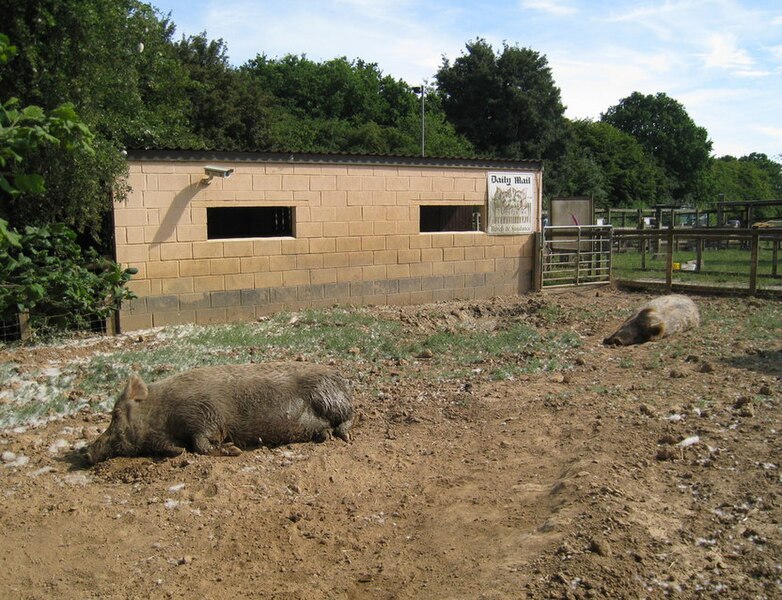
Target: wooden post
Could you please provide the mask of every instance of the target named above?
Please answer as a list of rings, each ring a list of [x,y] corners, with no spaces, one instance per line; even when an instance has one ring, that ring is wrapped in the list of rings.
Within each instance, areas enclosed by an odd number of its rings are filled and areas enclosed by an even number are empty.
[[[25,312],[18,314],[18,318],[20,337],[20,341],[29,341],[32,336],[32,329],[29,322],[29,313]]]
[[[666,289],[669,294],[672,289],[672,276],[673,254],[674,232],[672,222],[668,229],[667,236],[666,270]]]
[[[642,209],[638,209],[637,214],[637,227],[639,231],[643,230],[644,226],[643,216]],[[638,244],[638,250],[640,254],[642,251],[641,244],[645,244],[645,240],[639,239]]]
[[[576,260],[575,269],[575,282],[577,286],[580,282],[580,275],[581,253],[581,227],[578,225],[577,232]]]
[[[105,321],[105,330],[107,336],[116,336],[119,332],[119,315],[118,311],[114,311],[108,316]]]
[[[613,226],[611,226],[608,231],[608,242],[607,246],[608,262],[608,277],[607,281],[610,283],[613,279]]]
[[[676,213],[676,209],[671,208],[671,227],[675,229]],[[678,252],[680,248],[680,238],[676,236],[675,241],[675,251]]]
[[[643,236],[644,226],[644,222],[642,218],[639,222],[639,250],[641,254],[641,270],[644,271],[646,270],[646,259],[647,239]]]
[[[749,291],[751,295],[756,295],[757,289],[757,276],[758,266],[759,230],[751,231],[751,257],[749,287]]]
[[[543,272],[544,250],[544,239],[545,231],[543,230],[536,233],[536,239],[537,259],[534,267],[533,291],[540,292],[543,286]]]
[[[773,242],[772,249],[772,276],[776,277],[778,274],[778,256],[780,241],[778,238],[775,238]]]

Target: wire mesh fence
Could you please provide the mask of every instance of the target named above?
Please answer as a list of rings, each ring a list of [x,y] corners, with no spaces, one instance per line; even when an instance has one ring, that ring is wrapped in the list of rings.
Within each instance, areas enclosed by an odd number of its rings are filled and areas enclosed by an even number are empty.
[[[76,326],[70,325],[63,328],[63,323],[72,321],[72,315],[39,315],[23,313],[0,318],[0,343],[7,344],[49,338],[61,335],[112,335],[116,332],[114,316],[104,317],[93,315],[80,318],[80,324]]]

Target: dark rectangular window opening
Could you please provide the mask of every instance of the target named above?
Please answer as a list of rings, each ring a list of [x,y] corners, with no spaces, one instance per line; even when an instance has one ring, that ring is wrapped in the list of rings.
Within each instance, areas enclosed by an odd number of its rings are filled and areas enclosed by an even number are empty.
[[[262,207],[207,207],[207,239],[248,238],[277,237],[293,237],[294,207],[280,206]]]
[[[482,231],[482,205],[439,205],[425,206],[421,205],[420,210],[420,232],[449,232]]]

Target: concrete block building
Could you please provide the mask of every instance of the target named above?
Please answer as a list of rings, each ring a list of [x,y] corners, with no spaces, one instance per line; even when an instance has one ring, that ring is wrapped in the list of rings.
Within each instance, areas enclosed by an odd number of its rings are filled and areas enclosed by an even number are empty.
[[[274,312],[340,304],[409,304],[525,293],[533,284],[535,237],[540,221],[542,164],[538,161],[475,160],[374,156],[164,151],[129,152],[129,197],[114,206],[116,261],[139,270],[129,285],[138,298],[123,304],[118,325],[124,331],[181,323],[209,324],[251,319]]]

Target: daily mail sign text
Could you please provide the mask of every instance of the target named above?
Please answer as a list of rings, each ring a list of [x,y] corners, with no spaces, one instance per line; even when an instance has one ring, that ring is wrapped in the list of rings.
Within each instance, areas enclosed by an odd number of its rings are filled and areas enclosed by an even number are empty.
[[[536,174],[531,172],[488,172],[488,214],[487,233],[512,235],[536,232],[537,181]]]

